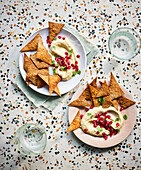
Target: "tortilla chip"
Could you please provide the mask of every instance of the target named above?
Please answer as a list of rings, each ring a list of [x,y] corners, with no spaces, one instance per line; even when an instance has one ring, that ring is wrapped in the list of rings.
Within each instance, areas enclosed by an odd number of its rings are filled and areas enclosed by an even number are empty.
[[[80,96],[79,98],[84,98],[88,100],[91,100],[91,96],[90,91],[87,83],[87,86]]]
[[[79,96],[79,98],[71,102],[68,106],[74,106],[78,107],[76,106],[81,107],[88,107],[92,105],[88,103],[85,99],[81,97],[81,99]]]
[[[61,79],[61,77],[57,75],[49,75],[49,95],[51,95],[53,91],[54,91],[57,86],[58,82],[59,83]]]
[[[89,87],[88,88],[88,83],[87,86],[85,90],[84,90],[80,96],[81,97],[82,97],[88,100],[92,100]],[[95,88],[97,89],[95,90],[99,90],[97,84],[96,85],[97,80],[97,76],[90,84],[92,86]]]
[[[80,110],[79,110],[76,115],[75,117],[68,128],[66,132],[68,132],[79,128],[81,123],[80,114]]]
[[[20,52],[30,51],[34,51],[37,50],[38,42],[40,42],[41,41],[42,43],[42,39],[41,35],[38,33],[31,41],[20,50]]]
[[[52,65],[52,58],[45,46],[44,46],[42,42],[40,42],[38,43],[37,54],[37,59],[39,59],[49,64],[50,65]]]
[[[48,64],[37,59],[37,53],[32,54],[34,55],[30,55],[30,58],[35,65],[38,69],[47,68],[50,66]]]
[[[44,79],[44,83],[45,81],[48,86],[49,84],[49,76],[41,75],[43,74],[38,74],[38,75],[43,81]],[[61,94],[57,85],[54,90],[54,92],[56,92],[60,97],[61,95]]]
[[[135,104],[136,102],[129,99],[123,96],[118,99],[120,106],[124,108],[125,109],[130,106]]]
[[[110,95],[110,92],[108,86],[106,82],[106,79],[103,84],[103,82],[99,82],[102,84],[100,90],[98,92],[96,97],[102,97]]]
[[[28,54],[24,53],[24,63],[23,67],[26,72],[27,72],[28,68],[31,67],[36,68],[32,61],[31,60],[27,55]]]
[[[98,99],[99,98],[96,98],[98,91],[98,90],[89,84],[88,84],[90,91],[92,99],[94,106],[94,107],[98,107],[100,104],[100,103]]]
[[[118,100],[116,99],[115,98],[112,102],[113,105],[116,110],[118,110]]]
[[[118,98],[124,95],[124,93],[120,87],[112,73],[111,72],[110,86],[109,87],[111,100]]]
[[[55,40],[54,39],[60,32],[64,26],[65,24],[56,23],[52,22],[49,22],[49,41]]]
[[[97,77],[89,84],[92,86],[97,90],[99,90],[98,86],[97,85]]]
[[[102,108],[107,108],[111,106],[112,106],[113,103],[112,102],[110,96],[106,96],[102,98],[104,99],[104,100],[102,104]]]

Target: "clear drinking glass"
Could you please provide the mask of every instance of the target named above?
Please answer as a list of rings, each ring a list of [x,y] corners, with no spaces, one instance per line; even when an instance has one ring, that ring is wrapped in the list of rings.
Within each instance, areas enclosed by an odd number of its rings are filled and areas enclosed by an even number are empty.
[[[123,60],[128,60],[134,57],[138,54],[140,53],[141,41],[141,40],[138,34],[133,29],[125,27],[121,27],[114,31],[110,36],[108,43],[109,50],[112,55],[118,59]]]
[[[20,127],[17,131],[15,135],[15,143],[17,147],[18,151],[20,151],[22,154],[30,156],[35,155],[33,156],[38,155],[42,152],[43,152],[46,146],[47,142],[47,136],[45,130],[46,129],[42,126],[34,123],[29,123]]]

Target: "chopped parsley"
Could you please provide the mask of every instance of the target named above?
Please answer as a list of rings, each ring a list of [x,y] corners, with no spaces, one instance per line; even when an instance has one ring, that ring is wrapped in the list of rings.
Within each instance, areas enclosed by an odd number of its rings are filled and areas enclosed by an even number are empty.
[[[54,67],[53,69],[53,73],[55,76],[56,72],[56,69]]]
[[[59,67],[59,63],[58,63],[54,65],[57,67],[58,65]]]
[[[51,46],[55,49],[57,48],[55,46]]]
[[[98,99],[101,104],[104,102],[104,99],[101,97],[99,98]]]
[[[98,126],[96,129],[100,132],[102,132],[104,130],[102,129]]]
[[[104,119],[103,117],[103,121],[106,121],[105,117]]]
[[[52,64],[55,64],[55,60],[52,60]]]
[[[76,72],[74,70],[72,73],[72,76],[75,76],[76,74]]]
[[[56,55],[53,56],[56,58],[58,58],[58,56]]]
[[[119,118],[117,118],[116,117],[115,122],[119,121]]]
[[[120,131],[120,129],[117,129],[118,134]]]
[[[68,56],[72,55],[73,51],[73,49],[72,49],[68,52]]]
[[[127,120],[127,115],[125,115],[127,114],[123,115],[124,120]]]
[[[56,41],[58,39],[56,38],[52,41]]]
[[[67,66],[61,66],[60,68],[63,72],[64,70],[66,67]]]
[[[79,74],[80,76],[81,72],[80,69],[79,71],[78,69],[77,74]]]
[[[92,113],[87,113],[88,116],[92,115],[90,114]]]
[[[93,114],[90,118],[91,120],[93,118]]]

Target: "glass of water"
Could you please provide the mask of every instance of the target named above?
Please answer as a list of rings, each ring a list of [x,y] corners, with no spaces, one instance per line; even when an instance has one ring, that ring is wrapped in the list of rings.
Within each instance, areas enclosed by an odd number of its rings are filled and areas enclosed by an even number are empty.
[[[118,59],[123,60],[128,60],[134,57],[138,54],[140,53],[141,41],[141,40],[138,34],[133,29],[125,27],[121,27],[114,31],[110,36],[108,43],[109,50],[112,55]]]
[[[38,155],[42,152],[43,152],[46,146],[47,142],[47,136],[44,127],[35,123],[29,123],[20,127],[17,131],[15,135],[15,143],[17,147],[17,150],[21,153],[25,155],[26,155],[30,156],[35,155],[33,156]]]

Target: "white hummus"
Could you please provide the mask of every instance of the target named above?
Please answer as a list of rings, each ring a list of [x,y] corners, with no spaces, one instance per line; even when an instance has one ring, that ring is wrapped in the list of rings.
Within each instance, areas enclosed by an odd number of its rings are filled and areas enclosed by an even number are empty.
[[[52,61],[55,61],[54,65],[55,64],[56,65],[57,64],[56,60],[55,60],[56,56],[59,56],[64,58],[65,60],[66,54],[67,53],[68,53],[68,56],[71,56],[71,59],[69,59],[69,65],[66,65],[72,67],[68,69],[67,68],[67,67],[64,68],[61,66],[59,64],[58,68],[54,67],[55,71],[55,74],[57,74],[61,76],[62,78],[62,80],[68,80],[72,78],[74,70],[71,65],[73,64],[75,65],[77,60],[77,64],[79,67],[79,57],[78,59],[74,48],[70,41],[65,37],[65,40],[57,38],[57,40],[54,40],[51,44],[50,48],[50,52],[52,56]],[[67,64],[66,60],[63,61]],[[71,55],[69,55],[70,54],[69,52],[71,51]],[[61,69],[59,68],[61,67]]]
[[[114,107],[110,107],[105,109],[102,108],[102,106],[98,107],[94,107],[93,109],[91,109],[87,112],[86,112],[81,121],[81,127],[83,131],[89,134],[96,136],[105,136],[101,133],[105,132],[105,135],[109,135],[110,133],[110,131],[105,129],[104,127],[102,128],[101,129],[99,124],[95,129],[93,122],[93,120],[97,120],[97,118],[95,116],[100,113],[102,113],[109,112],[105,115],[110,115],[110,119],[106,118],[107,121],[112,121],[111,127],[114,129],[120,129],[122,126],[123,122],[123,118],[120,112],[115,109]],[[117,122],[119,126],[118,127],[116,126]],[[99,134],[97,134],[97,131],[99,131]]]

